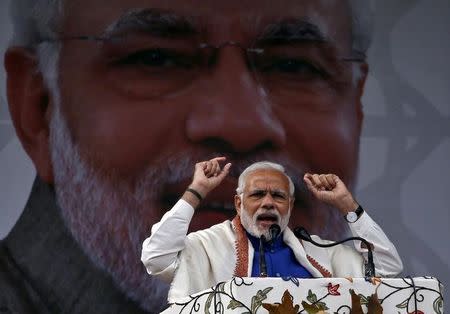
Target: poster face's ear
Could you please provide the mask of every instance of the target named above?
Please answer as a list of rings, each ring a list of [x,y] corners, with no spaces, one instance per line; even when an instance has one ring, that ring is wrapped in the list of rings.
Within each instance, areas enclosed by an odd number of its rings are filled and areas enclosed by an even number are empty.
[[[359,70],[360,72],[356,87],[357,107],[358,113],[357,111],[358,117],[359,126],[360,132],[362,127],[362,123],[364,116],[362,102],[362,97],[364,93],[365,87],[367,81],[369,70],[369,65],[365,62],[359,65]]]
[[[14,47],[8,49],[5,55],[4,62],[7,75],[7,95],[10,113],[17,135],[28,155],[34,163],[37,173],[42,179],[48,183],[53,183],[53,175],[49,143],[49,125],[51,114],[50,97],[47,89],[44,83],[43,77],[38,68],[38,61],[36,56],[25,48],[20,48]]]

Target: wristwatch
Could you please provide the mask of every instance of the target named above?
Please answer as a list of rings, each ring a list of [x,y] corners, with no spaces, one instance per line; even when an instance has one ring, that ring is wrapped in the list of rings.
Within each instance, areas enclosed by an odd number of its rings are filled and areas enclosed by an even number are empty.
[[[357,209],[355,211],[351,211],[347,213],[344,217],[345,218],[347,222],[352,223],[356,222],[364,212],[364,209],[359,205]]]

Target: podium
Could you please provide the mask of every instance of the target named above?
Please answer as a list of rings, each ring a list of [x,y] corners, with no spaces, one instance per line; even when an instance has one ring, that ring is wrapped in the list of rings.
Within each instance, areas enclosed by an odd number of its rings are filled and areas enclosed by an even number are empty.
[[[307,314],[326,313],[386,313],[390,314],[405,313],[421,313],[428,314],[444,312],[443,295],[443,285],[434,277],[398,278],[373,278],[369,280],[362,278],[320,278],[308,279],[286,278],[246,278],[236,277],[228,281],[222,282],[211,288],[180,299],[173,303],[162,313],[166,314],[179,313],[203,313],[207,314],[226,313],[250,314],[257,313],[288,313],[292,314],[301,313]]]

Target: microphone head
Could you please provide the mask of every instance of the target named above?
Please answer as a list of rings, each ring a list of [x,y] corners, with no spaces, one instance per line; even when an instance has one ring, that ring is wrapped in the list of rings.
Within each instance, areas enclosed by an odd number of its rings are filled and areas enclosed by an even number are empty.
[[[306,241],[311,242],[312,241],[311,237],[309,233],[305,228],[300,226],[301,227],[296,227],[294,230],[294,234],[296,237]]]
[[[271,240],[273,240],[280,234],[281,230],[280,226],[277,224],[272,224],[269,228],[269,232],[271,236]]]

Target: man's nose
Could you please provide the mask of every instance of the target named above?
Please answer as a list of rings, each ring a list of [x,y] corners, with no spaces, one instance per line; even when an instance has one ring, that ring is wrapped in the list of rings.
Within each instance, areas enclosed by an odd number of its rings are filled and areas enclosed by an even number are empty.
[[[274,204],[274,200],[270,193],[267,193],[262,200],[261,207],[262,208],[269,210],[269,209],[273,209],[275,208]]]
[[[187,119],[186,129],[188,138],[193,141],[211,145],[217,145],[224,149],[228,149],[238,152],[247,152],[264,147],[280,147],[285,144],[286,138],[285,131],[281,123],[274,114],[265,92],[255,79],[245,59],[242,50],[237,47],[224,47],[218,57],[207,77],[201,81],[202,90],[197,90],[196,101]]]

